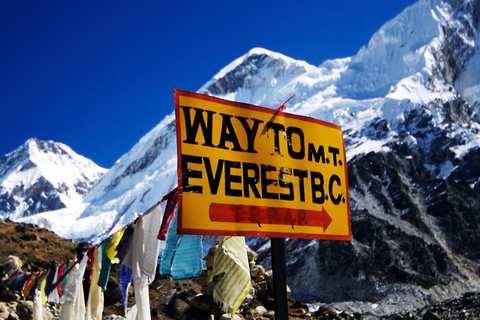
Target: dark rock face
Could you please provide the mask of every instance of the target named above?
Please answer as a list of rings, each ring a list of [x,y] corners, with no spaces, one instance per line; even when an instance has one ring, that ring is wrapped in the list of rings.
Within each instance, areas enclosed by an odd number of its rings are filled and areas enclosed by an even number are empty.
[[[480,293],[467,293],[460,298],[452,300],[448,300],[444,302],[435,304],[419,310],[407,312],[381,317],[381,320],[429,320],[452,319],[475,320],[480,318]]]
[[[472,43],[478,31],[478,25],[480,18],[480,12],[478,9],[480,6],[480,1],[476,0],[470,1],[452,0],[448,0],[449,5],[455,9],[453,18],[461,23],[455,24],[449,24],[444,27],[443,31],[446,36],[446,41],[443,46],[439,61],[444,62],[440,69],[446,80],[450,80],[451,83],[456,80],[461,72],[465,70],[468,59],[473,55],[474,50],[468,42]]]
[[[435,286],[449,286],[458,281],[466,283],[477,280],[480,273],[478,242],[480,235],[480,205],[477,191],[467,181],[479,179],[477,164],[478,150],[464,158],[458,173],[446,179],[440,179],[427,169],[425,160],[436,158],[433,153],[427,155],[417,146],[412,147],[404,143],[391,144],[391,152],[371,153],[352,159],[348,165],[351,206],[351,225],[353,236],[353,242],[303,240],[299,239],[286,241],[288,283],[292,288],[293,297],[302,301],[319,301],[327,303],[346,301],[379,301],[401,287],[411,286],[428,290]],[[252,247],[260,252],[259,261],[269,260],[268,252],[258,250],[268,240],[262,240]]]
[[[432,186],[432,195],[427,200],[427,213],[435,218],[437,224],[445,236],[445,240],[453,253],[466,256],[466,258],[479,261],[480,253],[478,249],[478,240],[480,236],[480,202],[478,198],[478,192],[472,189],[465,183],[454,182],[452,178],[445,181],[438,182]]]
[[[28,196],[27,203],[29,203],[29,207],[24,214],[24,216],[28,216],[34,214],[57,209],[65,208],[65,204],[61,201],[58,193],[55,189],[53,185],[44,178],[40,177],[34,184],[25,191],[26,196]]]
[[[14,165],[24,162],[26,160],[27,146],[22,146],[17,153],[13,153],[4,155],[0,160],[0,176],[4,176],[9,170],[11,170]],[[34,165],[30,160],[28,163],[23,165],[21,170],[27,170]]]
[[[22,201],[26,203],[28,206],[23,215],[28,216],[47,211],[65,208],[65,204],[61,200],[59,194],[52,184],[42,177],[41,177],[31,186],[24,191],[22,185],[15,191],[11,193],[5,192],[0,195],[0,211],[9,212],[13,212],[21,203],[14,197],[18,194],[23,194]]]
[[[433,238],[433,231],[423,210],[421,181],[431,178],[428,172],[415,161],[412,154],[408,153],[405,146],[398,146],[398,153],[375,154],[371,153],[352,161],[349,167],[349,178],[352,195],[352,228],[354,243],[318,242],[318,262],[328,275],[338,279],[336,287],[343,293],[347,287],[356,294],[349,300],[378,300],[382,294],[387,294],[388,290],[384,291],[378,290],[378,284],[413,284],[428,288],[436,284],[448,284],[451,280],[456,268],[443,249]],[[330,300],[335,296],[328,292],[331,298],[323,296],[321,301]],[[354,289],[351,284],[356,284]]]
[[[16,207],[18,204],[18,202],[14,199],[13,194],[14,193],[10,194],[5,192],[2,192],[0,195],[0,211],[6,212],[10,212],[15,211]]]
[[[39,150],[44,153],[50,153],[62,155],[68,155],[68,153],[57,144],[51,141],[45,141],[35,140],[36,143]]]

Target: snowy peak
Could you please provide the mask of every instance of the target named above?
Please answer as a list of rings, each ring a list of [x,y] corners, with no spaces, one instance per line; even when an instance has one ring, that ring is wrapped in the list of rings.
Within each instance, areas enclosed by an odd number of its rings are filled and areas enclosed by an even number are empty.
[[[29,139],[25,144],[0,159],[0,215],[13,220],[19,218],[46,211],[78,205],[96,180],[107,171],[84,157],[77,154],[69,147],[61,143],[50,141],[40,141],[36,139]]]
[[[278,53],[260,48],[255,48],[226,66],[199,90],[200,93],[221,97],[230,100],[242,101],[272,107],[279,105],[288,98],[283,91],[283,84],[300,75],[316,71],[315,67],[310,65],[303,61],[298,61]],[[269,101],[265,104],[267,98]]]

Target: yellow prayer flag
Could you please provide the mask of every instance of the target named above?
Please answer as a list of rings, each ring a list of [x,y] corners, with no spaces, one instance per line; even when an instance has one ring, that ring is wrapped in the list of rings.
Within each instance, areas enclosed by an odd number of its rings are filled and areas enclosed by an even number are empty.
[[[222,238],[218,246],[218,249],[215,255],[213,268],[211,282],[216,282],[213,289],[213,298],[219,304],[224,312],[231,313],[235,313],[251,289],[251,279],[245,241],[245,237],[233,236],[228,236]]]
[[[125,226],[124,228],[123,228],[112,235],[107,246],[106,247],[106,254],[108,258],[113,262],[111,263],[119,263],[120,261],[116,256],[117,252],[117,248],[120,241],[121,240],[123,235],[126,228]]]

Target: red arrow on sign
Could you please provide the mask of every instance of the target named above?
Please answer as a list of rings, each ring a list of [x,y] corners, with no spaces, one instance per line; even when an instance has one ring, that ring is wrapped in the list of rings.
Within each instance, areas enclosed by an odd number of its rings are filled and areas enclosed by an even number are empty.
[[[210,218],[212,222],[250,223],[259,224],[259,228],[263,224],[291,225],[293,230],[295,226],[308,226],[323,227],[324,233],[332,221],[332,218],[322,206],[322,211],[296,209],[267,207],[261,206],[253,206],[229,204],[211,203],[209,210]]]

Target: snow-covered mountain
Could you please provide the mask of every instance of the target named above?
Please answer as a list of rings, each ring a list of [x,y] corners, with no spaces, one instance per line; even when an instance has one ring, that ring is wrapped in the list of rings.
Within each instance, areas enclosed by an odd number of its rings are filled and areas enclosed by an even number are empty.
[[[36,139],[29,139],[26,143],[14,151],[3,156],[0,160],[0,217],[15,220],[45,212],[57,209],[77,207],[83,200],[88,191],[96,180],[107,171],[88,159],[75,153],[71,148],[61,143],[50,141],[40,141]]]
[[[385,314],[396,309],[413,308],[480,289],[480,202],[478,198],[480,187],[480,79],[479,0],[421,0],[384,25],[355,56],[326,61],[318,67],[260,48],[253,49],[227,66],[201,88],[199,92],[227,99],[275,108],[294,94],[285,111],[332,122],[341,126],[347,146],[353,242],[302,240],[286,240],[288,279],[294,298],[303,300],[339,304],[373,314]],[[76,209],[63,209],[34,216],[29,221],[39,224],[48,220],[49,227],[62,236],[80,241],[99,241],[146,211],[176,186],[176,147],[174,114],[164,119],[113,166],[99,181]],[[268,239],[250,239],[248,243],[260,252],[260,258],[268,266]],[[54,222],[59,214],[73,216],[75,223],[70,226]]]

